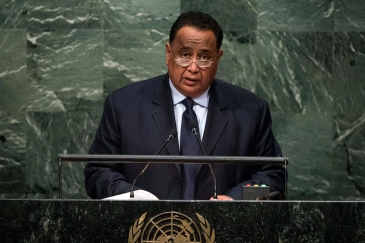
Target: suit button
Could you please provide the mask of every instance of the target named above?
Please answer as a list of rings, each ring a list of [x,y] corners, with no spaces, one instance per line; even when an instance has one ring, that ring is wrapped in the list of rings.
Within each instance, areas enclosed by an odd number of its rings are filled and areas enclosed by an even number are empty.
[[[179,185],[181,182],[181,178],[179,176],[176,181]]]

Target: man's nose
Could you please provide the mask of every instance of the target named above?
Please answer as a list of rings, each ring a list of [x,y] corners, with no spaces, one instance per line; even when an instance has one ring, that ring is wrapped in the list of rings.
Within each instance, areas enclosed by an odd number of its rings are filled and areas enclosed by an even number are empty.
[[[193,72],[197,72],[199,71],[199,67],[196,62],[196,59],[194,62],[194,59],[188,67],[188,69],[189,71],[195,73]]]

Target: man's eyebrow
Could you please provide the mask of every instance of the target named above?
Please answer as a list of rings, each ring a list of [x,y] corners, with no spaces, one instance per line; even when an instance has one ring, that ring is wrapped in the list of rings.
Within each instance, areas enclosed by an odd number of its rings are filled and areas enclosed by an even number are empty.
[[[193,49],[190,47],[184,46],[180,48],[179,51],[189,51]]]
[[[211,53],[211,50],[209,49],[202,49],[198,52]]]
[[[208,48],[203,48],[197,51],[200,53],[212,53],[212,51]],[[193,48],[186,46],[184,46],[180,48],[179,51],[189,51],[193,50]]]

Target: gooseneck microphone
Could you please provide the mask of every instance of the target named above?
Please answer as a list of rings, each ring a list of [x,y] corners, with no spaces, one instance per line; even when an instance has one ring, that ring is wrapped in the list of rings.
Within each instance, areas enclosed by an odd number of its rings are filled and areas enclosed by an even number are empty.
[[[158,155],[167,144],[167,143],[177,137],[177,133],[176,129],[172,129],[169,134],[168,138],[167,139],[155,155]],[[132,184],[130,194],[130,198],[134,198],[134,186],[139,177],[143,174],[150,164],[151,163],[148,163],[141,172],[135,179]]]
[[[192,123],[188,125],[190,126],[192,132],[193,132],[195,136],[198,141],[199,144],[202,152],[203,152],[204,156],[207,156],[204,149],[203,148],[202,144],[199,137],[197,127],[199,126],[196,124]],[[212,164],[208,164],[210,168],[210,170],[214,180],[214,193],[213,197],[216,201],[217,197],[217,184],[215,174],[213,169],[211,165]]]

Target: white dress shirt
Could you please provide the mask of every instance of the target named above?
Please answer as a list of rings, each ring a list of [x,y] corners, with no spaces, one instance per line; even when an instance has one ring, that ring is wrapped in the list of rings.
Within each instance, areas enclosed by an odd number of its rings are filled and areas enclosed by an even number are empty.
[[[198,97],[193,99],[196,104],[194,105],[193,109],[195,112],[197,117],[199,128],[200,135],[201,141],[203,138],[204,130],[205,128],[207,115],[208,111],[209,97],[209,87],[202,95]],[[185,107],[181,102],[186,98],[186,96],[182,95],[174,86],[171,81],[172,80],[169,80],[170,86],[172,93],[172,97],[173,101],[175,118],[177,131],[178,132],[178,136],[179,148],[180,146],[180,137],[181,131],[182,115],[186,108]]]

